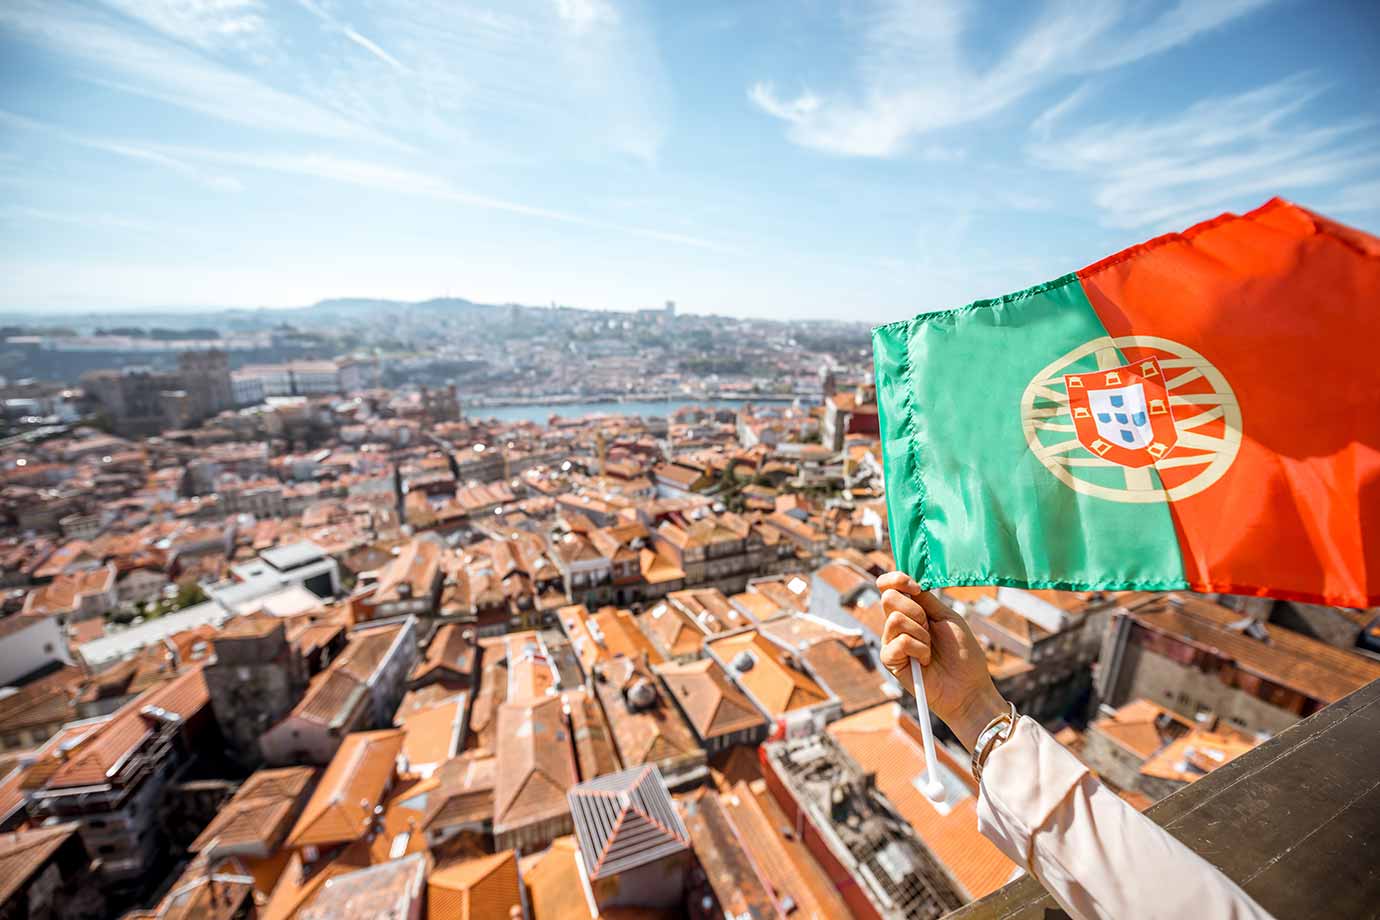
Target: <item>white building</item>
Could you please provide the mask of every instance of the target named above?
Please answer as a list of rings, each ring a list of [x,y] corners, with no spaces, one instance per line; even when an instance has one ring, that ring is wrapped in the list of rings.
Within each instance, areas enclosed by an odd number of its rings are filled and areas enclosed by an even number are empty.
[[[60,618],[56,616],[21,614],[15,614],[0,620],[0,686],[9,685],[28,674],[56,662],[73,664]]]
[[[316,395],[337,393],[341,391],[339,370],[333,361],[294,361],[290,366],[293,391],[296,395]]]

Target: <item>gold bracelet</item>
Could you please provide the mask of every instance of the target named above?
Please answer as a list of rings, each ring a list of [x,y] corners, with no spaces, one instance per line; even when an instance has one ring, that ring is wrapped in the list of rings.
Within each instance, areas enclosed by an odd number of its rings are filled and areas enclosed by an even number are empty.
[[[971,763],[971,769],[974,779],[980,783],[986,760],[994,748],[1009,739],[1018,718],[1014,703],[1008,702],[1009,710],[994,717],[980,733],[973,749]]]

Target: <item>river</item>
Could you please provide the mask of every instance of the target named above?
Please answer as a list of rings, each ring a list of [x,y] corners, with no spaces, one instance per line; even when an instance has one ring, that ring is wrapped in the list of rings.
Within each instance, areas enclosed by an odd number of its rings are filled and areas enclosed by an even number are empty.
[[[464,415],[478,419],[493,417],[505,421],[532,421],[544,424],[552,414],[567,418],[577,418],[592,414],[654,416],[668,417],[679,408],[687,406],[719,407],[736,409],[748,401],[761,406],[788,406],[788,401],[760,399],[753,400],[735,399],[701,400],[685,399],[593,402],[496,406],[464,407]]]

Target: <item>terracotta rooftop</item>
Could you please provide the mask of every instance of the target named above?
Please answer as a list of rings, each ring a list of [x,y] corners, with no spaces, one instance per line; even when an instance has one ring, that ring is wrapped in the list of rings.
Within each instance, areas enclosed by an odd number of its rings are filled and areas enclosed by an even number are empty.
[[[427,794],[424,812],[423,826],[429,829],[489,822],[494,814],[494,790],[496,781],[497,761],[493,756],[479,756],[468,754],[446,761],[433,775],[434,784]]]
[[[718,663],[711,659],[705,658],[681,664],[663,664],[656,669],[671,696],[679,706],[700,738],[707,740],[766,725],[768,721],[728,677]]]
[[[175,678],[142,693],[108,717],[84,721],[72,727],[76,732],[66,734],[67,741],[56,747],[44,750],[49,752],[31,768],[24,781],[25,788],[61,789],[103,784],[116,779],[121,767],[153,736],[169,716],[182,723],[198,714],[210,701],[201,666],[197,665]]]
[[[873,585],[874,581],[868,574],[842,562],[835,561],[824,566],[814,573],[814,577],[828,585],[841,595],[845,596],[866,587]]]
[[[1380,663],[1358,654],[1331,646],[1288,629],[1262,624],[1269,642],[1258,640],[1230,627],[1244,618],[1237,612],[1191,595],[1171,594],[1166,596],[1131,595],[1121,600],[1132,618],[1142,626],[1171,635],[1198,647],[1212,650],[1234,661],[1238,669],[1326,703],[1333,702],[1380,677]]]
[[[346,843],[361,839],[369,830],[375,806],[380,805],[396,771],[397,759],[406,737],[400,730],[381,730],[348,734],[325,770],[317,787],[287,839],[287,845],[296,848]]]
[[[708,644],[736,681],[764,711],[774,718],[791,711],[806,708],[826,702],[829,698],[826,692],[803,671],[787,662],[787,653],[753,629],[711,640]]]
[[[260,847],[266,855],[277,849],[287,835],[299,804],[314,782],[318,771],[310,767],[290,767],[257,771],[246,780],[187,849],[197,853],[214,845],[219,849],[252,846]]]
[[[672,605],[680,609],[706,634],[728,631],[753,624],[751,620],[718,589],[689,589],[670,593],[665,599]]]
[[[656,765],[644,765],[588,780],[574,787],[569,794],[569,803],[586,871],[591,880],[613,875],[686,851],[689,846],[688,833],[675,809],[665,783]]]
[[[450,863],[433,870],[427,884],[427,915],[434,918],[454,918],[458,920],[507,920],[513,907],[521,905],[518,865],[515,852],[508,850],[478,858]],[[567,891],[567,897],[575,897],[577,892]]]
[[[153,920],[232,920],[239,915],[254,893],[254,882],[238,859],[233,858],[211,862],[203,852],[192,859],[164,897],[153,910],[145,915]]]
[[[684,823],[703,872],[720,908],[726,916],[759,918],[771,918],[778,915],[777,905],[757,872],[738,835],[723,808],[718,794],[703,789],[680,801]]]
[[[628,767],[677,759],[702,757],[701,749],[690,727],[678,709],[668,699],[648,666],[641,661],[620,656],[596,667],[593,686],[608,720],[620,759]]]
[[[362,683],[367,683],[382,664],[404,627],[404,623],[365,629],[354,633],[345,648],[330,667],[343,671]]]
[[[405,734],[403,749],[410,773],[425,776],[458,753],[462,741],[461,730],[467,703],[467,694],[461,692],[429,708],[403,716],[398,722],[398,726]]]
[[[583,883],[575,857],[578,850],[578,844],[573,836],[564,836],[555,839],[548,849],[532,859],[530,865],[525,864],[522,876],[527,887],[534,920],[595,920],[581,889]]]
[[[379,572],[376,590],[372,600],[378,603],[388,603],[405,600],[429,598],[440,572],[441,558],[444,550],[441,545],[429,539],[415,539],[401,547],[397,555]]]
[[[506,703],[499,709],[497,733],[497,755],[502,768],[498,773],[495,791],[494,829],[497,833],[568,812],[566,794],[576,781],[575,766],[569,735],[562,712],[562,700],[557,697],[547,697],[540,701],[525,703]]]
[[[0,834],[0,905],[7,904],[12,896],[33,877],[58,850],[79,829],[75,823],[39,829]]]
[[[849,714],[894,699],[890,689],[894,686],[884,673],[877,670],[855,656],[843,642],[835,640],[813,643],[803,654],[803,660],[817,680],[841,701],[844,713]]]
[[[98,568],[55,576],[51,583],[32,589],[25,599],[24,614],[67,614],[75,612],[80,606],[84,598],[109,592],[113,589],[117,570],[112,563]]]
[[[340,920],[344,918],[403,918],[417,915],[416,905],[421,903],[429,862],[425,854],[416,853],[405,857],[354,871],[336,875],[326,881],[296,915],[297,920]]]
[[[478,648],[468,627],[450,622],[438,628],[427,647],[425,655],[414,667],[409,679],[414,685],[420,681],[437,678],[453,677],[468,681],[472,675],[478,655]]]
[[[1107,737],[1143,761],[1171,741],[1187,733],[1195,727],[1192,721],[1147,699],[1136,699],[1122,706],[1112,715],[1095,720],[1088,728]]]
[[[781,575],[753,579],[748,586],[748,593],[758,593],[767,597],[783,610],[794,610],[802,613],[808,611],[811,593],[809,576],[789,573]]]
[[[1143,775],[1185,783],[1193,782],[1256,747],[1261,742],[1257,738],[1224,726],[1211,730],[1195,725],[1190,731],[1171,741],[1147,759],[1139,771]]]
[[[750,857],[759,874],[780,903],[789,898],[803,917],[847,917],[852,914],[827,874],[814,858],[803,840],[791,831],[793,823],[781,809],[761,779],[750,783],[738,782],[727,792],[720,795],[720,806],[736,830],[738,840]]]
[[[875,773],[878,787],[969,898],[981,897],[1004,885],[1016,871],[1016,866],[978,831],[976,789],[966,765],[957,763],[942,747],[935,749],[947,780],[948,800],[944,806],[933,805],[916,786],[916,781],[926,770],[919,726],[899,703],[874,707],[831,724],[827,730],[866,772]]]
[[[766,594],[757,592],[744,592],[731,596],[730,602],[752,620],[761,623],[784,615],[787,611],[780,606]],[[794,612],[795,608],[791,606],[790,610]]]
[[[84,676],[82,668],[63,664],[20,686],[15,692],[0,698],[0,734],[7,734],[31,726],[40,726],[71,721],[77,716],[73,703]]]
[[[794,613],[788,616],[782,616],[757,626],[761,633],[783,647],[802,654],[810,646],[821,642],[838,641],[850,649],[860,648],[865,642],[861,630],[844,628],[823,618],[806,613]]]

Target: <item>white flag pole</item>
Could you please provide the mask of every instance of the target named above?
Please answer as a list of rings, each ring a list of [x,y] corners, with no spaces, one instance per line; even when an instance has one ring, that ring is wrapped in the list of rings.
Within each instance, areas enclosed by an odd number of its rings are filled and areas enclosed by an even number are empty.
[[[933,733],[921,668],[917,659],[912,658],[910,662],[911,674],[914,685],[918,719],[921,725],[923,749],[926,765],[926,775],[921,784],[921,791],[933,803],[944,803],[946,796],[944,787],[938,777]]]

